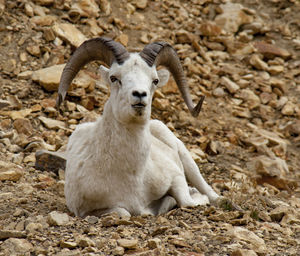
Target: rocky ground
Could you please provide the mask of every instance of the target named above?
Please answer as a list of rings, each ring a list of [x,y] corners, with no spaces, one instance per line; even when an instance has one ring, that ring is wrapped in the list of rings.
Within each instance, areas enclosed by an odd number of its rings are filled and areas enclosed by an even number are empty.
[[[296,0],[248,0],[227,1],[215,0],[168,1],[132,0],[113,1],[101,0],[0,0],[0,215],[0,255],[196,255],[227,255],[236,256],[269,255],[300,255],[300,18],[300,2]],[[132,50],[141,50],[147,43],[157,40],[169,41],[175,48],[182,61],[194,99],[203,94],[207,97],[198,119],[191,118],[171,78],[168,85],[155,94],[152,116],[165,122],[188,147],[206,179],[218,193],[226,197],[241,207],[242,211],[236,211],[229,206],[221,208],[209,206],[192,209],[175,209],[164,215],[155,217],[143,216],[121,219],[112,214],[101,218],[90,216],[84,219],[74,217],[66,207],[63,193],[64,170],[51,170],[51,164],[44,170],[35,169],[35,153],[42,148],[53,151],[63,150],[70,135],[78,123],[94,119],[103,109],[103,104],[108,96],[108,90],[99,80],[96,63],[90,64],[76,78],[62,113],[58,113],[55,108],[56,91],[63,66],[73,52],[85,39],[103,35],[110,36]]]

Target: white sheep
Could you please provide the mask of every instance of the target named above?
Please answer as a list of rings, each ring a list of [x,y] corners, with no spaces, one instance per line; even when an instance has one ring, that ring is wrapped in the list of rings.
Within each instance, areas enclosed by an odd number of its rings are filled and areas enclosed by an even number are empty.
[[[160,121],[150,119],[152,97],[155,89],[166,84],[170,74],[166,69],[156,70],[159,65],[165,66],[172,74],[191,113],[196,117],[201,109],[202,100],[194,109],[180,61],[175,51],[169,44],[162,42],[153,43],[148,45],[139,53],[128,53],[122,45],[110,39],[101,37],[86,41],[77,49],[64,69],[60,82],[57,106],[64,100],[67,91],[72,80],[83,66],[93,60],[100,60],[111,68],[100,67],[101,76],[110,86],[110,96],[104,107],[103,115],[95,122],[79,124],[69,139],[67,150],[67,158],[65,184],[65,195],[68,208],[78,216],[94,215],[99,216],[105,213],[116,212],[121,216],[148,214],[154,215],[166,212],[176,205],[180,207],[189,207],[216,202],[219,197],[211,187],[205,181],[190,154],[182,142]],[[187,179],[193,187],[188,186]]]

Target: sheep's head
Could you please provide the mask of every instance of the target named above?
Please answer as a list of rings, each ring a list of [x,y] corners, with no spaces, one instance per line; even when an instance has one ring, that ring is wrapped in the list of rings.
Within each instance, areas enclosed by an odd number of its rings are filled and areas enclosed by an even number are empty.
[[[151,107],[151,101],[155,88],[162,86],[166,83],[169,77],[169,72],[163,69],[158,71],[155,68],[161,65],[166,67],[173,75],[179,89],[189,110],[193,116],[197,116],[200,111],[204,97],[201,98],[198,104],[194,107],[188,88],[183,70],[178,57],[175,51],[168,43],[162,42],[156,42],[148,45],[139,53],[128,53],[122,45],[110,39],[101,37],[88,40],[85,42],[76,50],[64,69],[61,79],[58,92],[57,108],[64,99],[69,86],[73,79],[82,67],[89,62],[95,60],[99,60],[105,63],[110,68],[100,67],[102,78],[106,79],[107,83],[111,85],[111,94],[110,98],[113,102],[112,106],[115,117],[121,121],[125,118],[132,117],[143,119],[150,117]]]
[[[151,113],[151,107],[152,97],[155,89],[160,87],[166,84],[169,78],[169,72],[164,69],[157,71],[154,66],[150,67],[141,57],[138,53],[131,53],[129,58],[121,65],[117,63],[112,64],[110,69],[100,65],[101,78],[108,84],[110,84],[110,95],[111,107],[115,118],[123,123],[136,121],[141,122],[148,120]]]

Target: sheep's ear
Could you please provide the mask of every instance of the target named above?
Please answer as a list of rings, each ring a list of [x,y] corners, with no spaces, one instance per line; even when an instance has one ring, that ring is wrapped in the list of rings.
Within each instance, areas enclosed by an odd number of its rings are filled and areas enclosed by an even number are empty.
[[[161,69],[157,71],[158,76],[159,78],[159,82],[157,86],[157,87],[161,87],[165,85],[168,82],[170,74],[168,70],[164,69]]]
[[[101,77],[101,81],[107,85],[111,84],[109,82],[109,69],[102,65],[99,68],[100,75]]]

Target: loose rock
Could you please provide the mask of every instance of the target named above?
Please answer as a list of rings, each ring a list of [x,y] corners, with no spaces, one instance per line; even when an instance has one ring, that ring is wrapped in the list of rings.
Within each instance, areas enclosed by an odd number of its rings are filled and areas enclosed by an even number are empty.
[[[56,211],[53,211],[48,214],[48,221],[49,225],[54,226],[60,226],[68,224],[70,220],[68,215],[65,213],[60,213]]]

